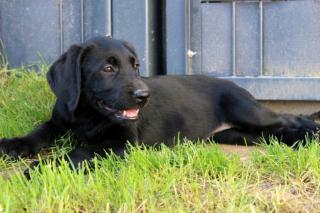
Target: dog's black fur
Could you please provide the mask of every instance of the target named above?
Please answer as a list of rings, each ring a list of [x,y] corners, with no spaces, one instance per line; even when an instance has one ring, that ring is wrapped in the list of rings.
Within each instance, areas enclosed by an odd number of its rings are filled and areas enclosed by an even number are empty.
[[[233,144],[242,144],[245,138],[248,143],[258,142],[258,138],[263,135],[267,138],[272,135],[278,137],[286,144],[293,145],[296,141],[305,139],[305,135],[314,133],[320,125],[306,118],[289,115],[279,115],[269,110],[257,102],[247,91],[228,81],[206,76],[160,76],[145,78],[140,77],[138,72],[139,64],[136,52],[132,46],[126,42],[106,37],[96,37],[82,44],[71,46],[51,67],[47,75],[48,82],[57,99],[52,114],[52,118],[26,136],[0,140],[0,152],[14,156],[27,156],[37,154],[39,150],[52,144],[56,138],[69,130],[73,131],[78,147],[70,153],[69,157],[74,164],[93,158],[95,154],[103,154],[112,150],[115,154],[123,155],[127,142],[142,143],[149,145],[164,143],[171,146],[178,135],[192,140],[212,138],[218,142]]]

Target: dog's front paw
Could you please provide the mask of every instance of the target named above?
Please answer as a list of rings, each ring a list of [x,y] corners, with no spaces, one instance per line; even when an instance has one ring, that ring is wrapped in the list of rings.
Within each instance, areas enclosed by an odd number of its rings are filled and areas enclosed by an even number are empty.
[[[24,138],[8,138],[10,139],[3,138],[5,139],[0,139],[0,155],[4,155],[5,154],[10,156],[11,157],[16,158],[20,156],[21,157],[25,157],[33,155],[36,153],[36,147],[32,145],[33,144]]]
[[[71,159],[67,157],[63,159],[48,159],[40,161],[35,161],[31,163],[27,169],[25,169],[23,173],[25,177],[29,180],[31,180],[31,176],[32,170],[37,170],[38,174],[42,174],[44,166],[50,169],[59,167],[63,165],[63,161],[66,162],[69,167],[72,171],[77,172],[82,170],[84,174],[87,174],[94,169],[95,169],[95,165],[93,161],[84,161],[75,165],[71,160]]]

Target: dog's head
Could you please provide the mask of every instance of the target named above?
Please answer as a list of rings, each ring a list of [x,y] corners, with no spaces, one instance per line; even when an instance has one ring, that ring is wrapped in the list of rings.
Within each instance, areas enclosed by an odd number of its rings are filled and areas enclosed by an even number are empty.
[[[78,105],[80,98],[86,101],[102,115],[119,122],[138,119],[139,111],[146,103],[149,97],[149,89],[139,76],[139,62],[135,51],[131,44],[124,41],[113,39],[109,37],[97,37],[82,44],[71,46],[52,66],[47,74],[47,78],[50,86],[57,98],[57,102],[55,108],[58,112],[60,116],[69,121],[74,121],[74,113]]]

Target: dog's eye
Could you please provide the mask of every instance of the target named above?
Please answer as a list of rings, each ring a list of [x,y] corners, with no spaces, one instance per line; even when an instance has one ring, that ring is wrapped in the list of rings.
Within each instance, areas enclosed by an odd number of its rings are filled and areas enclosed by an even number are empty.
[[[112,66],[110,65],[106,65],[103,70],[105,72],[113,72],[114,71]]]

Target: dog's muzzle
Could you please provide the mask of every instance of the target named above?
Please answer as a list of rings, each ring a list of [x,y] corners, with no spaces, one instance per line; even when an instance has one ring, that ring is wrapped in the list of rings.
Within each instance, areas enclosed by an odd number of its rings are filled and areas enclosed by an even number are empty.
[[[130,108],[124,109],[117,109],[113,108],[102,100],[100,100],[96,99],[96,104],[100,110],[103,114],[113,114],[117,119],[122,120],[137,120],[139,116],[140,109],[144,107],[148,101],[149,97],[150,97],[150,93],[148,89],[137,89],[132,93],[132,97],[133,97],[136,103],[137,107]]]

